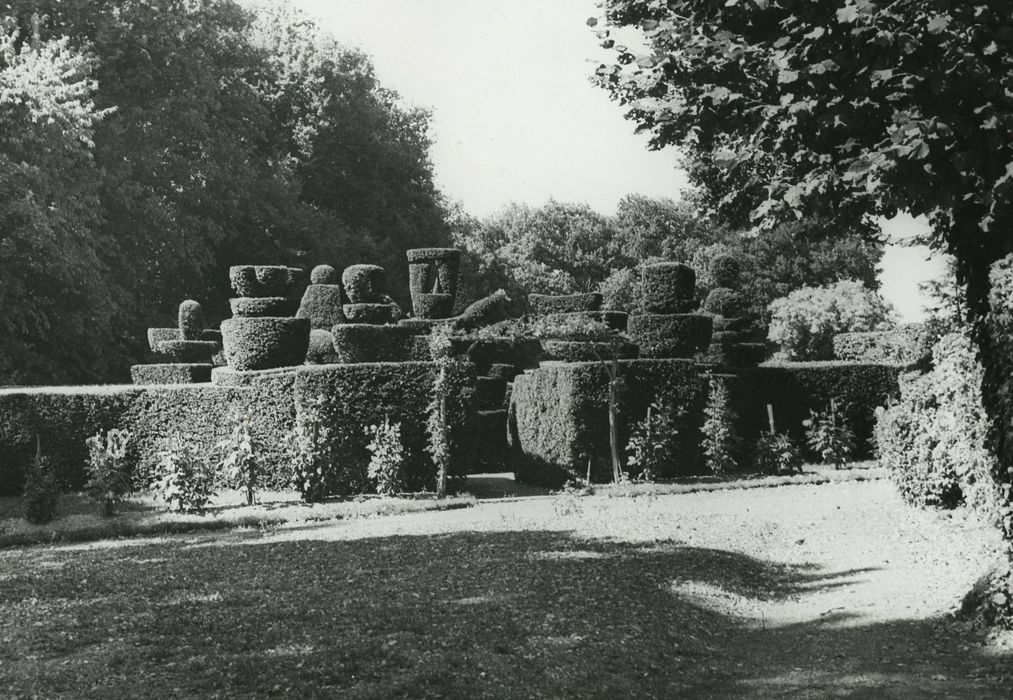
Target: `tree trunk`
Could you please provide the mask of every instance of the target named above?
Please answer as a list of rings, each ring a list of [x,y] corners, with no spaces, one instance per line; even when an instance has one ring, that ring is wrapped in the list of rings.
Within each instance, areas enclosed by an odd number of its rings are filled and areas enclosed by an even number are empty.
[[[618,386],[620,381],[618,360],[613,358],[609,374],[609,430],[612,466],[613,466],[613,482],[620,482],[622,472],[619,446],[618,423]]]

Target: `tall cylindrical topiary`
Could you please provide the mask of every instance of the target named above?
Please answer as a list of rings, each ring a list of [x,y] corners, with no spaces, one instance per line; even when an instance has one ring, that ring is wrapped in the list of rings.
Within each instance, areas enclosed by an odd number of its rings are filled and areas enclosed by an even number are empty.
[[[201,334],[204,329],[204,315],[202,307],[197,301],[191,300],[185,300],[179,305],[178,314],[179,340],[196,341],[201,339]]]

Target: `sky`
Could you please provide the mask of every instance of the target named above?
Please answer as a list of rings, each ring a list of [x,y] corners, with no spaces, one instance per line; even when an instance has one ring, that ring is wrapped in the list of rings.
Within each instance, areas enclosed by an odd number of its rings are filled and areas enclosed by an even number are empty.
[[[648,151],[646,136],[634,134],[634,124],[623,119],[622,108],[588,80],[596,67],[606,56],[585,20],[597,12],[594,0],[293,0],[342,43],[359,47],[371,56],[380,83],[398,91],[407,103],[431,109],[435,144],[431,152],[437,184],[447,196],[462,203],[467,211],[482,218],[512,201],[539,205],[550,199],[586,203],[603,214],[612,214],[623,194],[634,193],[678,199],[687,182],[674,150]],[[889,245],[882,265],[881,292],[897,309],[902,320],[915,320],[922,315],[917,283],[940,274],[942,260],[927,260],[928,250]],[[925,224],[903,216],[886,224],[885,228],[897,241],[915,233]]]

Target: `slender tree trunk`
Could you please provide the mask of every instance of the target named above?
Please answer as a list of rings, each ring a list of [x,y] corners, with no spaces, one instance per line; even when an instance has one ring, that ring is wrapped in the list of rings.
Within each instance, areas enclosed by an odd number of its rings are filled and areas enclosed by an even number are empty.
[[[613,470],[613,482],[620,482],[622,468],[619,446],[618,423],[618,393],[620,377],[618,359],[613,357],[609,373],[609,428],[611,455]]]

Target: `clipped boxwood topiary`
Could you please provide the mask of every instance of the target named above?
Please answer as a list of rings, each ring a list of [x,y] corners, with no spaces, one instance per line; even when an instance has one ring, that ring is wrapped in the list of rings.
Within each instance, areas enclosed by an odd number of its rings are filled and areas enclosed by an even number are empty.
[[[200,340],[214,342],[221,345],[222,339],[221,331],[217,329],[204,329],[201,334]]]
[[[463,330],[473,330],[480,327],[490,325],[505,320],[508,316],[507,305],[511,301],[504,290],[497,290],[491,294],[470,304],[461,314],[454,319],[457,326]]]
[[[364,324],[337,324],[332,329],[334,350],[340,363],[404,362],[409,360],[413,333],[411,329],[399,326]]]
[[[603,298],[601,294],[596,292],[561,295],[529,294],[528,298],[529,306],[532,313],[540,314],[578,312],[587,311],[597,311],[601,309]]]
[[[398,320],[397,325],[411,329],[413,333],[420,335],[428,335],[438,326],[452,324],[454,319],[424,319],[415,317]]]
[[[179,339],[185,341],[195,341],[200,340],[202,331],[205,325],[204,314],[202,307],[197,301],[191,300],[185,300],[179,305],[178,312],[178,319]]]
[[[740,283],[741,271],[741,265],[738,259],[729,254],[718,254],[711,261],[709,268],[709,272],[713,286],[716,287],[737,288]]]
[[[304,363],[308,349],[310,326],[308,319],[269,317],[250,318],[246,317],[236,317],[222,321],[223,346],[228,366],[234,370],[257,370],[299,365]]]
[[[339,362],[340,359],[334,349],[334,336],[330,331],[318,329],[311,329],[310,334],[309,346],[307,353],[306,362],[310,364],[330,364]]]
[[[298,304],[298,299],[287,297],[240,297],[229,299],[230,306],[234,316],[247,317],[286,317],[295,315]]]
[[[705,350],[711,341],[712,327],[712,318],[704,314],[640,314],[630,316],[627,331],[630,340],[639,346],[640,356],[644,358],[689,358]]]
[[[690,266],[680,263],[664,262],[642,266],[642,307],[645,312],[665,314],[690,312],[695,308],[696,273]]]
[[[341,286],[336,284],[312,284],[307,287],[300,302],[299,307],[295,314],[297,318],[308,318],[313,329],[329,330],[332,326],[346,321],[342,308],[343,304],[343,292]]]
[[[413,300],[419,293],[445,293],[456,299],[461,259],[461,250],[454,248],[423,248],[407,250],[407,256],[409,264],[410,289]]]
[[[450,294],[436,293],[417,293],[412,296],[412,302],[414,314],[421,319],[446,319],[452,314],[454,301],[454,296]]]
[[[849,361],[880,362],[904,364],[915,364],[927,359],[931,355],[933,335],[924,323],[911,323],[891,330],[879,331],[839,333],[833,336],[834,359]]]
[[[451,339],[452,349],[456,355],[467,355],[468,359],[476,365],[478,374],[487,376],[493,364],[508,364],[523,368],[536,368],[542,357],[542,347],[539,339],[528,337],[486,337],[477,339],[466,337],[455,337]]]
[[[747,317],[735,316],[731,317],[719,316],[713,316],[713,327],[715,332],[730,331],[752,331],[756,328],[752,319]]]
[[[163,341],[180,340],[180,336],[179,328],[147,328],[147,337],[150,349],[154,353],[158,344]]]
[[[316,285],[336,285],[339,281],[339,277],[335,268],[330,265],[322,264],[314,267],[311,272],[310,277],[311,284]]]
[[[712,345],[706,359],[730,367],[749,367],[758,365],[766,359],[767,347],[765,343],[749,342],[731,342]]]
[[[497,364],[492,364],[488,371],[488,376],[502,378],[509,382],[511,382],[522,371],[512,364],[495,363]]]
[[[386,278],[384,268],[376,265],[366,264],[357,264],[346,267],[342,274],[342,283],[347,297],[352,304],[367,304],[380,302],[386,293]]]
[[[391,323],[393,319],[393,310],[390,304],[384,303],[351,303],[342,306],[343,313],[348,323],[353,324],[370,324],[379,325]]]
[[[156,346],[156,356],[169,362],[178,363],[209,363],[212,357],[219,347],[218,343],[212,341],[178,340],[160,341]]]
[[[729,288],[723,287],[716,287],[709,292],[703,304],[703,309],[710,313],[728,317],[740,316],[744,312],[746,305],[742,296],[737,292]]]
[[[201,383],[207,383],[211,381],[212,364],[208,363],[166,363],[162,364],[150,364],[132,365],[131,370],[131,377],[134,385],[188,384]]]
[[[461,252],[458,248],[440,247],[432,248],[420,248],[410,249],[405,252],[409,263],[417,263],[444,260],[452,260],[461,258]]]
[[[757,334],[750,330],[724,330],[712,332],[711,345],[730,343],[745,343],[757,341]]]
[[[250,265],[230,266],[229,276],[233,289],[239,297],[274,297],[289,296],[296,285],[302,272],[299,268],[284,266]]]
[[[546,314],[540,319],[549,324],[566,324],[575,320],[587,320],[602,323],[612,330],[623,331],[627,328],[629,313],[622,311],[585,311],[552,313]]]
[[[621,359],[631,359],[636,357],[638,353],[638,346],[628,342],[621,342],[617,343],[597,341],[591,341],[542,340],[543,359],[548,360],[570,362],[603,361],[611,360],[614,355]]]
[[[503,409],[506,391],[507,382],[503,377],[483,376],[477,377],[474,398],[476,406],[479,410],[496,410]]]

